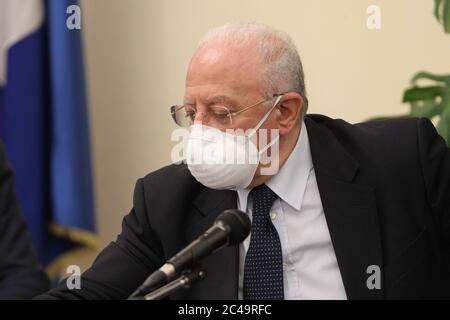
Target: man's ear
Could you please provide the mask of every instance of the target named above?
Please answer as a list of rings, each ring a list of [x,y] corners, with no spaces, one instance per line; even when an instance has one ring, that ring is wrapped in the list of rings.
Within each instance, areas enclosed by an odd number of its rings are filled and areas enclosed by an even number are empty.
[[[300,119],[303,109],[304,101],[301,95],[295,92],[291,92],[284,95],[282,99],[277,108],[279,110],[277,119],[280,131],[280,135],[284,135],[290,132],[295,126],[299,125]]]

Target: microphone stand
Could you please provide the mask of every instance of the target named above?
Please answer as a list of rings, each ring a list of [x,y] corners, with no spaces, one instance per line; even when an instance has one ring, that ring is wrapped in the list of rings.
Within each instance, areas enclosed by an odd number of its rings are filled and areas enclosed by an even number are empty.
[[[195,283],[202,280],[206,277],[206,272],[201,268],[199,267],[194,269],[186,271],[186,273],[169,283],[149,293],[142,297],[136,298],[132,300],[161,300],[165,298],[182,289],[188,289]]]

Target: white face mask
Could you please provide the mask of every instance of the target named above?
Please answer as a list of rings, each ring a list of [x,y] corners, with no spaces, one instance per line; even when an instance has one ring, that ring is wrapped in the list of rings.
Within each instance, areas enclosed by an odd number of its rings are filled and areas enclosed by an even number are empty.
[[[221,130],[200,124],[194,124],[191,129],[187,147],[187,162],[188,168],[195,179],[208,188],[222,190],[233,190],[244,189],[249,186],[256,172],[262,154],[279,140],[279,136],[259,151],[251,139],[260,127],[262,126],[281,99],[281,95],[276,101],[273,106],[250,133],[247,135],[237,135],[221,131]]]

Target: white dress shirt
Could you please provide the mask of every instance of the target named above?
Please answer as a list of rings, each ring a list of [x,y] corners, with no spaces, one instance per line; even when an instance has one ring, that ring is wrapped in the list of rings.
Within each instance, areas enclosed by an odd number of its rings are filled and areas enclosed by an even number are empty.
[[[347,298],[324,213],[312,161],[308,135],[306,127],[303,122],[300,135],[295,147],[287,160],[276,175],[271,178],[266,184],[279,197],[272,206],[270,215],[273,223],[279,235],[283,254],[284,295],[286,300],[299,299],[343,299]],[[239,299],[243,298],[243,280],[245,256],[250,243],[250,235],[240,246],[239,277]],[[251,190],[238,190],[238,209],[246,211],[251,220],[252,214],[252,199],[247,199]]]

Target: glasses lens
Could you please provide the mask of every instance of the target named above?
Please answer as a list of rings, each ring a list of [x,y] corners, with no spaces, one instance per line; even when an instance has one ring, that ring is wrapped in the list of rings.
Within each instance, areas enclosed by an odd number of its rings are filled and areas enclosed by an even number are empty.
[[[171,110],[171,115],[173,119],[176,124],[182,127],[188,127],[192,125],[193,123],[193,119],[195,116],[192,112],[188,112],[184,106],[172,106],[170,112]]]
[[[208,110],[206,115],[203,116],[201,121],[204,121],[205,124],[216,127],[226,127],[232,125],[232,118],[229,109],[225,107],[221,106],[214,106]],[[170,110],[172,118],[177,125],[181,127],[190,127],[194,122],[196,116],[196,112],[191,107],[187,107],[182,105],[171,106]]]

